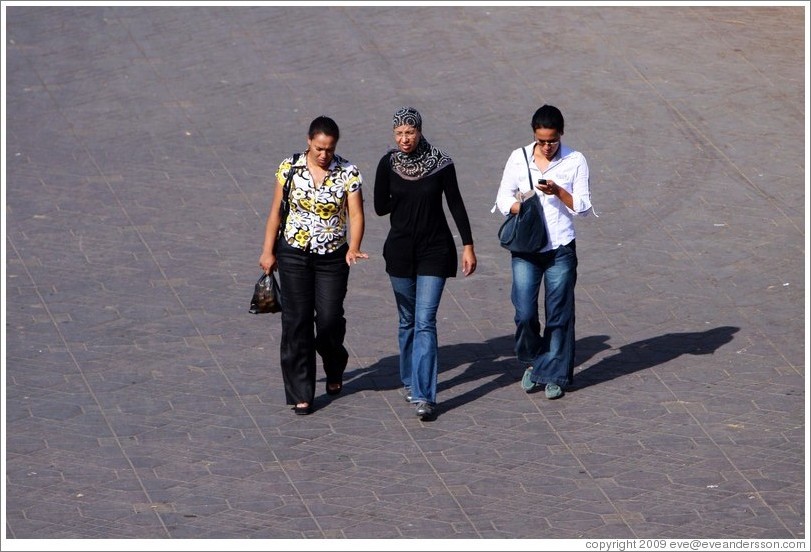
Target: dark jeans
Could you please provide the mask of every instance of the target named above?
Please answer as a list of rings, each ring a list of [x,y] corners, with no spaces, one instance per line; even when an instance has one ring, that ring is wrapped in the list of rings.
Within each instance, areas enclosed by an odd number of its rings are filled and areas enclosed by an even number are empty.
[[[307,402],[312,405],[315,393],[316,369],[316,352],[321,356],[328,383],[340,383],[348,360],[348,353],[343,344],[346,331],[343,303],[346,295],[349,270],[345,257],[348,248],[346,244],[334,253],[321,255],[303,251],[293,247],[281,240],[276,253],[283,299],[282,306],[282,331],[280,357],[287,405]]]
[[[578,262],[574,241],[550,252],[512,255],[512,265],[513,281],[511,297],[515,310],[515,349],[518,360],[534,367],[531,380],[537,383],[554,383],[562,387],[572,384],[574,365],[575,339],[575,289]],[[544,286],[544,300],[545,322],[542,335],[539,317],[539,295],[542,282]]]

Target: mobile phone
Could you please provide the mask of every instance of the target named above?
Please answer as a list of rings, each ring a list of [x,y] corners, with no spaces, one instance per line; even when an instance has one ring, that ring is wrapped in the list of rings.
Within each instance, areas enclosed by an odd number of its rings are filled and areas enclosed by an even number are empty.
[[[547,183],[547,180],[545,179],[538,179],[538,185],[544,185],[544,187]]]

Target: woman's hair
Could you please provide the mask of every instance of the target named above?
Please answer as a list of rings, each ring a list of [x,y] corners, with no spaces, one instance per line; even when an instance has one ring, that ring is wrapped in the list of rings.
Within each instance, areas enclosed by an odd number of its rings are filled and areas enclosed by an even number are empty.
[[[564,119],[560,110],[554,106],[548,105],[544,105],[537,109],[532,118],[532,123],[531,123],[533,131],[542,128],[553,129],[557,130],[560,134],[564,134]]]
[[[329,117],[323,115],[314,119],[309,126],[308,135],[310,139],[314,138],[317,134],[322,134],[334,138],[336,142],[339,140],[340,136],[339,128],[336,122]]]

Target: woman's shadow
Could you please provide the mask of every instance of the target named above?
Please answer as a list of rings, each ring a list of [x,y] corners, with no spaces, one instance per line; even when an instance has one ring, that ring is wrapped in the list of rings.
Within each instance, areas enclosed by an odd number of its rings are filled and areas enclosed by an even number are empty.
[[[575,374],[573,385],[568,389],[571,391],[602,383],[618,377],[663,364],[685,354],[698,355],[711,355],[722,346],[732,341],[735,333],[741,328],[729,326],[722,326],[700,332],[670,333],[620,346],[616,353],[606,357],[595,364]],[[579,349],[580,342],[576,345]]]
[[[480,380],[496,374],[496,379],[476,388],[475,394],[469,400],[483,396],[493,389],[515,382],[515,374],[518,367],[513,356],[513,335],[508,335],[481,342],[440,346],[438,350],[439,364],[439,372],[437,392],[449,389],[463,381]],[[403,389],[399,373],[399,354],[382,358],[368,367],[354,370],[347,370],[344,375],[344,394],[367,390],[382,390]],[[444,380],[441,374],[465,364],[470,364],[463,372],[448,380]],[[443,410],[449,404],[444,402]]]
[[[514,335],[506,335],[482,342],[447,345],[439,347],[439,371],[438,394],[459,384],[482,380],[482,384],[440,403],[440,412],[448,411],[484,396],[496,389],[519,383],[525,367],[514,358]],[[684,354],[701,355],[712,354],[723,345],[732,341],[734,334],[741,328],[726,326],[700,332],[670,333],[621,346],[615,353],[576,373],[573,385],[566,390],[574,391],[664,363]],[[367,390],[389,390],[402,388],[399,373],[399,355],[392,355],[381,359],[369,367],[346,371],[344,375],[344,395]],[[609,336],[597,335],[578,339],[576,345],[575,366],[580,366],[599,353],[612,348],[607,343]],[[448,379],[442,379],[442,373],[466,364],[468,368]]]

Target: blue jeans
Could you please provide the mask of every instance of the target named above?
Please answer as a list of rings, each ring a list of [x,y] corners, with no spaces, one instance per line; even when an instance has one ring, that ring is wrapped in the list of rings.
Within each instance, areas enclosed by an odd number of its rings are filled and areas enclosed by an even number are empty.
[[[575,298],[574,294],[578,262],[574,242],[549,252],[525,254],[513,254],[512,259],[512,270],[513,280],[511,297],[515,310],[515,353],[520,362],[533,365],[532,381],[540,384],[553,383],[563,387],[572,383],[574,368],[575,330]],[[544,300],[545,324],[542,334],[539,316],[539,294],[542,280],[544,284]]]
[[[438,368],[438,347],[436,317],[446,279],[441,277],[419,275],[413,278],[390,277],[399,315],[398,337],[400,354],[400,374],[403,385],[411,389],[412,403],[425,402],[436,405],[436,399]]]

